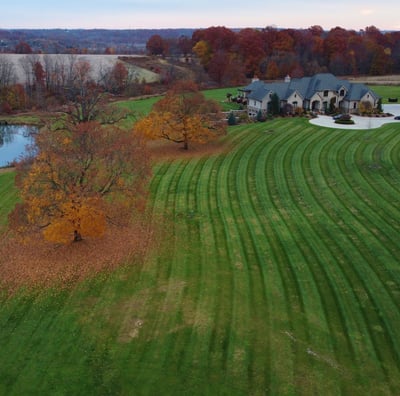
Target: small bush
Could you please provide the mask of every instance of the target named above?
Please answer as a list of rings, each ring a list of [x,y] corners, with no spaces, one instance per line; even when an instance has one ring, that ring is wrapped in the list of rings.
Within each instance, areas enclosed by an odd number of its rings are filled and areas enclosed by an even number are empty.
[[[240,113],[238,118],[238,122],[241,123],[248,123],[250,122],[250,118],[248,114],[246,113]]]
[[[260,109],[257,114],[256,119],[259,122],[265,122],[266,120],[266,118]]]
[[[338,124],[347,125],[351,125],[356,124],[353,122],[355,121],[350,119],[348,120],[339,119],[334,121],[336,122],[334,123]]]
[[[335,123],[345,125],[350,125],[354,124],[354,122],[351,118],[351,115],[349,114],[343,114],[341,117],[335,120]]]
[[[228,117],[227,122],[229,126],[232,126],[237,124],[236,118],[233,112],[230,112],[230,113]]]

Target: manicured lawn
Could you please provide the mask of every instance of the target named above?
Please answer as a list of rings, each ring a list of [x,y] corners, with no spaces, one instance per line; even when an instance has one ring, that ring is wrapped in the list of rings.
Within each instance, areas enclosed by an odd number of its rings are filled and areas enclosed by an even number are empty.
[[[232,127],[226,139],[226,153],[156,162],[152,181],[150,209],[155,218],[163,217],[166,231],[161,249],[143,263],[131,263],[110,275],[98,277],[66,291],[51,290],[32,293],[22,292],[11,298],[1,298],[0,312],[0,395],[38,394],[79,395],[93,394],[152,395],[390,395],[400,395],[400,131],[397,124],[389,124],[377,130],[349,131],[326,129],[311,125],[304,119],[282,119],[270,122]],[[2,186],[12,181],[12,176],[0,175],[0,223],[4,221],[15,195]]]
[[[7,216],[14,206],[17,197],[17,193],[14,187],[15,172],[3,171],[0,168],[0,232],[5,225],[7,221]]]
[[[231,92],[234,96],[237,95],[237,88],[220,88],[222,89],[217,89],[202,91],[207,99],[212,99],[216,101],[220,104],[223,111],[228,111],[234,109],[239,109],[239,105],[235,103],[231,103],[227,101],[226,93]],[[149,99],[122,101],[118,102],[118,105],[127,109],[133,113],[136,117],[145,115],[149,113],[154,103],[156,103],[161,97],[154,97]],[[133,122],[134,118],[129,118],[127,125]]]
[[[393,85],[389,86],[379,86],[371,85],[370,88],[379,95],[380,95],[382,99],[382,103],[385,104],[389,103],[388,99],[391,98],[398,98],[398,102],[400,105],[400,86]]]
[[[225,88],[215,89],[203,91],[204,94],[207,99],[212,99],[219,103],[221,106],[223,111],[236,110],[241,108],[239,104],[231,102],[229,102],[226,95],[229,93],[234,97],[238,95],[238,88],[240,87],[232,87],[230,88]]]

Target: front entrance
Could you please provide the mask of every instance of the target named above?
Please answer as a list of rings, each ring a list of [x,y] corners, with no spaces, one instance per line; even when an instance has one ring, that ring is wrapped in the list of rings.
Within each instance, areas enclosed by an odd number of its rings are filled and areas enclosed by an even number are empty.
[[[317,100],[316,100],[312,102],[311,109],[313,111],[319,111],[321,108],[321,102]]]

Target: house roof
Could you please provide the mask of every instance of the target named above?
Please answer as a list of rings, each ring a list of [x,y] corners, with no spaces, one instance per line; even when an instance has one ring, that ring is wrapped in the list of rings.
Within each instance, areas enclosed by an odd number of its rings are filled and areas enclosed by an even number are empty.
[[[249,92],[248,98],[260,101],[264,99],[267,94],[272,93],[276,93],[281,100],[287,100],[293,92],[297,91],[304,99],[310,99],[315,93],[327,90],[332,91],[338,91],[343,88],[347,91],[344,99],[349,100],[360,100],[366,93],[370,93],[375,98],[379,98],[376,94],[364,84],[356,83],[352,83],[346,80],[342,80],[329,73],[320,73],[310,77],[305,77],[291,80],[290,82],[283,82],[267,83],[257,80],[242,89],[242,91]]]

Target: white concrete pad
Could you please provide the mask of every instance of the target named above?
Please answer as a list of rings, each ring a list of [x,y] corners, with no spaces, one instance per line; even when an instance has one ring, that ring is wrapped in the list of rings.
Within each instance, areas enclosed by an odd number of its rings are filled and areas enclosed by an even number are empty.
[[[384,112],[393,114],[393,116],[380,118],[374,117],[364,117],[353,115],[352,114],[352,118],[356,124],[348,125],[336,124],[331,116],[321,115],[309,121],[311,124],[330,128],[341,129],[373,129],[378,128],[387,123],[399,123],[400,128],[400,120],[394,120],[394,116],[400,116],[400,105],[396,104],[386,104],[382,106]]]

